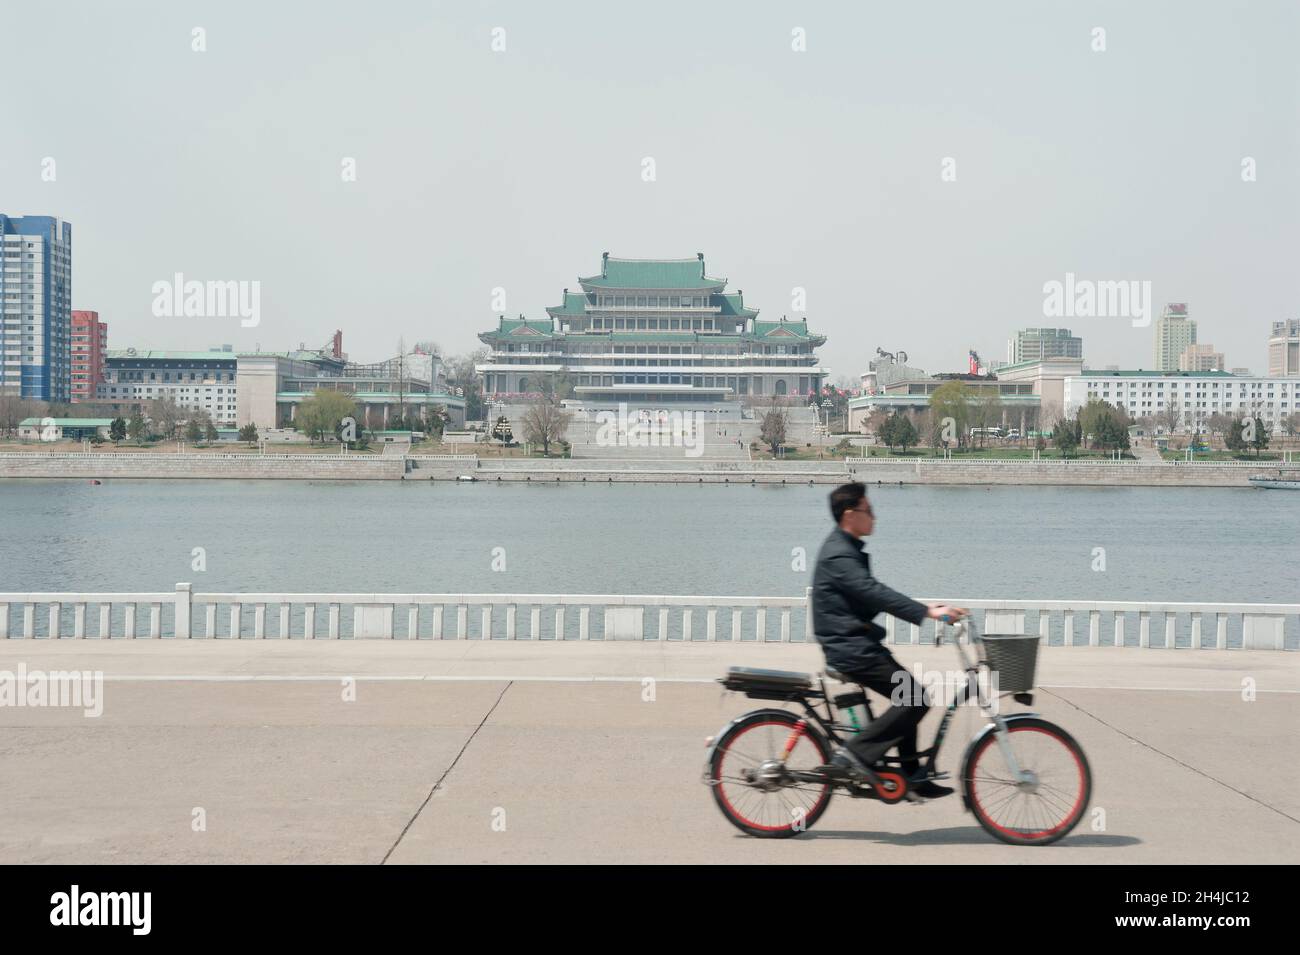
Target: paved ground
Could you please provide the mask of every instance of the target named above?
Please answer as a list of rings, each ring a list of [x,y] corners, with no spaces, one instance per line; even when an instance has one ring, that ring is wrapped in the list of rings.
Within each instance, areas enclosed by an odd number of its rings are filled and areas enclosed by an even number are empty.
[[[78,709],[0,707],[0,862],[750,862],[1251,863],[1300,861],[1300,669],[1289,653],[1081,648],[1045,649],[1035,709],[1069,729],[1087,750],[1095,776],[1094,810],[1070,838],[1045,849],[1019,849],[995,843],[962,808],[959,797],[895,807],[837,798],[814,830],[792,841],[754,840],[730,828],[700,782],[706,736],[756,704],[708,682],[732,663],[814,671],[819,663],[816,648],[792,646],[435,642],[11,641],[0,644],[0,670],[95,668],[106,674],[103,716],[87,720]],[[895,648],[902,662],[948,670],[952,649]],[[963,709],[942,768],[954,769],[979,713]],[[1255,681],[1256,699],[1242,700],[1242,679]],[[654,677],[654,701],[645,701],[644,677]],[[355,678],[355,701],[344,701],[347,677]],[[206,829],[195,831],[195,809],[202,809]]]

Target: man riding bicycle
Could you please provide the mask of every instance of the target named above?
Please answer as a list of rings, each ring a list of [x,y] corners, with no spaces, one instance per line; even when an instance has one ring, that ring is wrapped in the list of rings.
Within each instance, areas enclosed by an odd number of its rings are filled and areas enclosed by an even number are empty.
[[[843,747],[837,748],[826,771],[840,776],[855,777],[882,758],[892,746],[897,745],[903,771],[914,784],[914,793],[931,799],[954,791],[927,779],[912,779],[918,775],[917,740],[918,726],[929,709],[915,681],[882,644],[886,630],[872,621],[882,611],[916,625],[929,618],[951,621],[965,616],[968,611],[953,606],[923,604],[887,587],[874,578],[862,540],[873,532],[875,518],[862,483],[856,481],[837,488],[830,495],[830,508],[837,525],[820,548],[813,580],[812,599],[813,629],[829,667],[890,700],[890,706]]]

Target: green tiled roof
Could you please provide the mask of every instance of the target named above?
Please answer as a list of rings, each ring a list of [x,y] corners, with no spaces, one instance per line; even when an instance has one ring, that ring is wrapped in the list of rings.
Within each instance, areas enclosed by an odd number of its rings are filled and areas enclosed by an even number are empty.
[[[559,306],[547,308],[548,314],[555,316],[585,316],[585,306],[589,304],[585,294],[569,292],[564,295],[564,303]]]
[[[611,257],[605,261],[604,273],[579,279],[584,287],[648,289],[705,289],[725,286],[727,280],[723,278],[713,278],[703,274],[704,264],[700,258],[670,260],[616,259]]]
[[[50,418],[55,426],[63,428],[109,427],[114,419],[108,418]],[[41,426],[46,419],[38,417],[25,418],[20,423],[20,427],[32,427]]]
[[[721,306],[720,316],[756,317],[759,310],[745,307],[741,304],[741,296],[737,294],[724,294],[717,297],[716,303]]]
[[[772,321],[768,322],[754,321],[754,335],[760,338],[781,337],[791,337],[806,338],[810,337],[806,320],[794,321]]]
[[[497,329],[480,334],[480,340],[496,340],[504,338],[525,339],[531,340],[557,337],[549,321],[509,320],[502,318]]]

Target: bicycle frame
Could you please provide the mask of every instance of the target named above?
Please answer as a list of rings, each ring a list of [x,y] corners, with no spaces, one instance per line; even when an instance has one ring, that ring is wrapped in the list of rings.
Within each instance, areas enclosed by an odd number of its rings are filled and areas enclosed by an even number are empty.
[[[996,734],[999,748],[1013,777],[1023,782],[1032,782],[1032,774],[1022,770],[1008,740],[1006,720],[998,713],[993,701],[981,695],[978,688],[979,663],[970,659],[961,645],[962,635],[973,634],[973,626],[964,620],[953,623],[953,642],[966,677],[965,682],[954,694],[944,713],[931,746],[916,755],[927,775],[936,760],[956,709],[970,698],[974,684],[977,703],[990,723],[983,732],[976,734],[976,741],[989,730]],[[815,696],[800,694],[796,697],[804,709],[805,717],[796,724],[783,749],[782,762],[787,759],[805,730],[809,717],[832,743],[843,745],[845,740],[837,731],[855,729],[836,721],[836,707],[826,690],[825,677],[818,677],[820,692]],[[793,777],[814,782],[815,773],[794,772]],[[817,710],[818,699],[826,705],[826,717]],[[944,631],[941,627],[937,634],[937,644],[944,642]],[[891,765],[899,761],[896,756],[884,760]],[[867,781],[878,783],[869,776]]]

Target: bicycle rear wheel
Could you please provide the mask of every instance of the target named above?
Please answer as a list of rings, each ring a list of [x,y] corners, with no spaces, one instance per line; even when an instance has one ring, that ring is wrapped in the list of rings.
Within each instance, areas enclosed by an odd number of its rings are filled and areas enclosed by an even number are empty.
[[[1006,736],[1021,770],[1034,774],[1029,782],[1014,778],[993,731],[979,740],[967,756],[962,774],[968,805],[983,828],[1001,841],[1018,845],[1046,845],[1061,839],[1077,825],[1086,810],[1090,798],[1091,776],[1087,759],[1078,743],[1063,729],[1038,717],[1009,720]]]
[[[765,838],[786,838],[807,830],[819,819],[829,804],[833,789],[829,783],[812,783],[791,779],[788,770],[808,771],[826,763],[831,755],[829,745],[818,730],[802,722],[797,714],[777,710],[755,711],[730,726],[718,741],[709,765],[709,782],[716,803],[729,822],[750,835]]]

